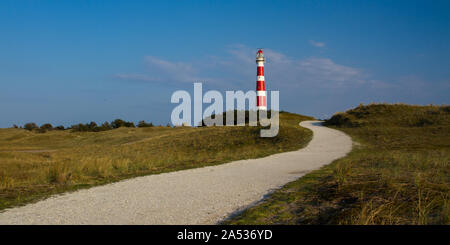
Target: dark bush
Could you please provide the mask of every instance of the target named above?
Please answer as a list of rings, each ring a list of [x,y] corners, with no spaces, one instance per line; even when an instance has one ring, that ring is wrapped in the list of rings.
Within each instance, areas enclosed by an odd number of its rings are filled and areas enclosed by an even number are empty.
[[[37,124],[35,123],[27,123],[24,125],[24,129],[31,131],[38,128]]]
[[[97,123],[92,121],[91,121],[88,126],[90,128],[88,129],[93,129],[97,127]]]
[[[222,115],[219,114],[219,115],[214,114],[209,117],[209,118],[214,119],[217,117],[215,116],[222,116],[223,121],[223,125],[226,125],[227,118],[226,116],[227,112],[222,113]],[[244,114],[245,114],[244,119],[245,124],[248,125],[250,122],[250,111],[246,110],[245,109]],[[243,112],[241,111],[235,110],[233,111],[234,117],[233,125],[237,125],[238,115],[238,113]],[[199,124],[198,126],[201,127],[206,126],[206,125],[203,119]],[[267,118],[271,118],[271,110],[268,110],[267,113]],[[257,122],[259,122],[259,114],[256,110],[257,119],[256,117]]]
[[[65,127],[61,125],[59,126],[54,127],[55,130],[64,130],[65,128]]]
[[[150,122],[151,123],[147,123],[143,120],[138,123],[138,127],[141,127],[139,128],[144,127],[153,127],[154,125]]]
[[[53,128],[53,126],[51,124],[47,123],[42,125],[41,125],[40,129],[47,130],[52,130]]]
[[[110,123],[108,122],[104,122],[100,127],[100,131],[105,131],[113,129]]]
[[[135,126],[133,122],[127,122],[120,119],[116,119],[110,124],[109,122],[105,122],[100,126],[98,126],[96,122],[90,122],[89,124],[85,124],[79,123],[81,124],[72,125],[72,130],[76,132],[97,132],[111,130],[115,128],[124,127],[135,127]]]
[[[86,124],[78,123],[80,124],[72,125],[71,127],[73,131],[80,132],[85,132],[89,131],[89,128],[87,124]]]
[[[111,124],[111,125],[113,128],[126,127],[132,127],[134,128],[135,126],[133,122],[127,122],[123,120],[119,119],[114,120]]]
[[[336,126],[351,126],[354,119],[352,116],[345,113],[337,113],[330,118],[330,119],[324,122],[324,125],[329,126],[331,125]]]
[[[122,127],[135,127],[135,124],[132,122],[128,122],[120,119],[116,119],[110,123],[109,122],[105,122],[100,126],[98,126],[96,122],[91,122],[88,124],[82,124],[82,123],[74,125],[71,126],[72,131],[77,132],[97,132],[110,130]],[[138,127],[154,127],[153,123],[147,123],[143,120],[139,122]]]
[[[125,121],[124,121],[120,119],[118,119],[114,120],[111,124],[111,125],[113,128],[117,128],[121,127],[125,125]]]

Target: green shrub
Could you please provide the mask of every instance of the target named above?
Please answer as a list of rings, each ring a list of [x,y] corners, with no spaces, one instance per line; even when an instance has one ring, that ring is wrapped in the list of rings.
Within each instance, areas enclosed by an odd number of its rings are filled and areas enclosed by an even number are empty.
[[[135,127],[134,123],[133,122],[129,122],[119,119],[117,119],[110,123],[109,122],[105,122],[100,126],[98,126],[96,122],[93,122],[93,121],[88,124],[82,124],[82,123],[74,125],[71,127],[74,132],[97,132],[110,130],[121,127]],[[149,125],[153,126],[151,123]]]
[[[153,127],[154,125],[150,122],[151,123],[147,123],[143,120],[138,123],[138,127],[141,127],[139,128],[144,127]]]
[[[133,122],[127,122],[121,119],[118,119],[114,120],[111,124],[111,125],[113,128],[126,127],[132,127],[134,128],[135,126]]]
[[[78,132],[87,132],[88,130],[88,126],[86,124],[78,123],[80,124],[72,125],[71,128],[72,130]]]
[[[110,123],[108,122],[104,122],[100,127],[100,131],[105,131],[113,129]]]
[[[226,125],[227,117],[227,112],[224,112],[220,115],[213,114],[207,118],[214,119],[218,116],[221,116],[223,120],[222,121],[223,125]],[[250,121],[250,112],[249,110],[245,110],[244,113],[244,121],[246,125],[248,125]],[[243,111],[235,110],[234,109],[233,114],[234,114],[233,125],[237,125],[238,115],[238,113],[240,113]],[[206,126],[206,125],[203,119],[199,124],[200,127]],[[271,118],[271,110],[268,110],[267,113],[267,118]],[[259,114],[260,113],[256,112],[257,118],[256,120],[259,122]]]
[[[37,124],[35,123],[27,123],[24,125],[24,129],[31,131],[38,128]]]
[[[52,130],[53,128],[53,127],[50,123],[46,123],[46,124],[41,125],[40,129],[47,130]]]

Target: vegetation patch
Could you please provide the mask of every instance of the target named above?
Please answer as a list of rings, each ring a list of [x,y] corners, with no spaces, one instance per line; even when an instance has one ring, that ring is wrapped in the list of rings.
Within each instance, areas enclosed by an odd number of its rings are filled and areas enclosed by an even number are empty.
[[[99,185],[132,177],[206,166],[219,164],[235,160],[257,158],[281,152],[296,150],[306,145],[312,137],[312,131],[298,126],[299,122],[313,118],[290,113],[280,113],[280,128],[278,136],[271,138],[260,138],[260,127],[239,126],[233,127],[168,127],[154,126],[150,123],[140,122],[139,129],[127,122],[116,120],[109,124],[113,129],[104,131],[90,132],[90,130],[50,130],[43,134],[36,131],[37,125],[30,125],[31,131],[18,128],[0,129],[0,209],[35,201],[53,194]],[[86,124],[93,129],[99,126]]]
[[[343,131],[351,136],[358,143],[349,155],[282,187],[261,203],[226,221],[226,224],[398,224],[450,224],[450,106],[416,106],[401,104],[371,104],[366,106],[362,105],[343,113],[338,113],[325,122],[326,125]]]

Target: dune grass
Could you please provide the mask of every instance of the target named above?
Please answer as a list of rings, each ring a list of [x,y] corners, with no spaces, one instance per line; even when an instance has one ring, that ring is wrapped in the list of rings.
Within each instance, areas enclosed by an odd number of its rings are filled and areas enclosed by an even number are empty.
[[[258,205],[249,209],[225,222],[227,224],[381,224],[417,224],[421,225],[432,224],[450,224],[450,106],[415,106],[400,104],[372,104],[365,106],[361,105],[344,113],[338,113],[325,123],[329,126],[341,130],[350,135],[357,144],[349,155],[284,186]]]
[[[306,145],[313,135],[309,130],[299,127],[298,122],[313,118],[289,113],[280,113],[280,130],[278,136],[271,138],[259,138],[260,127],[176,127],[120,128],[108,131],[94,132],[49,131],[45,133],[37,133],[19,129],[0,129],[0,210],[44,198],[54,194],[99,185],[133,177],[218,164],[241,159],[257,158],[280,152],[296,150]]]

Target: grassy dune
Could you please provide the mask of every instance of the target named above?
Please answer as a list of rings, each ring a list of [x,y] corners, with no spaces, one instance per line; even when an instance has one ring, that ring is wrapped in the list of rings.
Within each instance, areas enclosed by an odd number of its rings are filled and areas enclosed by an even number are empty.
[[[240,159],[257,158],[280,152],[296,150],[306,145],[313,135],[309,130],[299,127],[298,122],[313,118],[289,113],[280,113],[280,131],[278,136],[273,138],[259,138],[260,127],[177,127],[121,128],[100,132],[88,132],[52,131],[44,133],[37,133],[19,129],[0,129],[0,210],[12,206],[27,203],[53,194],[107,183],[133,177],[218,164]]]
[[[386,104],[372,104],[365,106],[361,106],[343,113],[338,113],[325,123],[329,126],[345,132],[359,143],[349,155],[303,177],[285,186],[277,191],[261,204],[249,209],[226,223],[231,224],[450,224],[450,106],[413,106],[401,104],[390,105]]]

